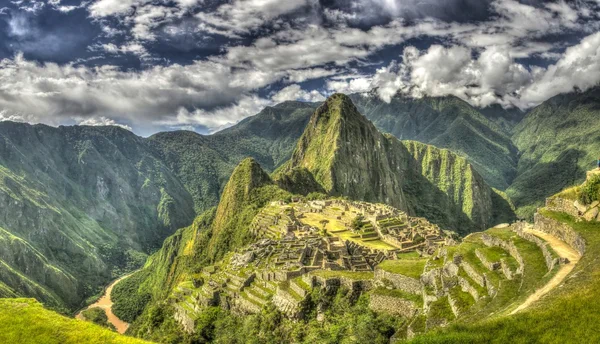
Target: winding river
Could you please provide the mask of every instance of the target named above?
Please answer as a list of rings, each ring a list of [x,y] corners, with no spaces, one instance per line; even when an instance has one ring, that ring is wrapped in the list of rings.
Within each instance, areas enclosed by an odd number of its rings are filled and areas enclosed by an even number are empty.
[[[113,314],[112,309],[113,303],[110,296],[113,288],[117,283],[132,275],[128,274],[119,278],[111,283],[106,289],[104,293],[100,299],[96,302],[90,305],[86,308],[79,312],[76,316],[76,318],[81,320],[85,320],[82,312],[88,309],[96,307],[104,310],[108,318],[108,322],[112,324],[120,334],[125,333],[130,324],[123,321]]]

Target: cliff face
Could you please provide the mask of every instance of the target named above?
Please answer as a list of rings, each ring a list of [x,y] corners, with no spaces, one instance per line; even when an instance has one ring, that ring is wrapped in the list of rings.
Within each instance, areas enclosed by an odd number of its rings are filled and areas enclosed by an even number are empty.
[[[494,220],[494,192],[466,160],[448,151],[412,141],[401,141],[390,135],[382,135],[355,107],[349,97],[337,93],[331,97],[314,113],[289,162],[284,169],[290,172],[297,168],[307,169],[328,194],[346,196],[350,198],[372,202],[383,202],[460,231],[467,231],[487,228]]]

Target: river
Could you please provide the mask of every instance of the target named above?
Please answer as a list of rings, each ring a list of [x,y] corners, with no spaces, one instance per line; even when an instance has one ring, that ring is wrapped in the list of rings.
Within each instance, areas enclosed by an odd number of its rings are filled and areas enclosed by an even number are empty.
[[[98,301],[79,312],[76,316],[76,318],[81,320],[85,320],[82,314],[84,310],[96,307],[103,309],[107,315],[108,319],[108,322],[112,324],[121,335],[129,328],[129,324],[123,321],[113,314],[112,309],[113,303],[110,296],[113,288],[117,283],[132,275],[128,274],[119,278],[111,283],[106,289],[102,297]]]

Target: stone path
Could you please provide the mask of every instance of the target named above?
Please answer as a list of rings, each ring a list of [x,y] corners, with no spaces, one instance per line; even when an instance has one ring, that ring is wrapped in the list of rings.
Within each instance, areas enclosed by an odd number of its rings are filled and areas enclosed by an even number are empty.
[[[523,303],[509,314],[514,314],[528,307],[561,283],[573,269],[579,260],[580,256],[579,253],[570,246],[556,237],[529,227],[524,230],[524,231],[537,236],[545,240],[560,257],[564,257],[568,259],[570,263],[560,266],[558,271],[548,283],[536,291],[526,299],[524,303]]]
[[[108,318],[108,322],[115,326],[116,330],[121,334],[125,333],[128,328],[130,324],[123,321],[116,316],[112,311],[112,307],[113,303],[111,299],[110,295],[114,286],[119,282],[132,275],[128,274],[119,278],[111,283],[106,289],[105,293],[103,295],[96,303],[92,304],[77,314],[76,318],[81,320],[85,320],[82,313],[84,310],[97,307],[105,310]]]

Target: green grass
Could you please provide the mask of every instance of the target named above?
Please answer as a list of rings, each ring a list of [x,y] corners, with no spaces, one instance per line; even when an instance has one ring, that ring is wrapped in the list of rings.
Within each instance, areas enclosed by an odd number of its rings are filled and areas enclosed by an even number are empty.
[[[87,322],[65,317],[46,309],[39,303],[31,299],[0,299],[0,343],[43,344],[77,344],[82,343],[97,344],[111,343],[122,344],[149,343],[144,341],[121,335],[103,327]]]
[[[374,273],[369,271],[349,271],[341,270],[337,271],[331,270],[316,270],[311,272],[312,275],[321,277],[326,278],[331,278],[342,277],[351,279],[356,280],[369,280],[374,278]]]
[[[401,274],[408,277],[415,278],[419,278],[423,272],[427,259],[403,259],[399,260],[386,260],[376,266],[385,271],[392,273]]]
[[[373,293],[379,295],[394,297],[404,299],[415,302],[420,306],[423,304],[423,299],[421,294],[408,293],[398,289],[389,289],[380,287],[370,291]]]
[[[446,329],[440,329],[416,338],[411,342],[416,343],[453,343],[457,342],[482,343],[593,343],[600,342],[600,333],[597,329],[597,325],[600,321],[600,305],[597,301],[600,296],[600,223],[590,222],[575,222],[574,218],[566,214],[541,210],[543,214],[556,220],[571,225],[587,242],[586,252],[562,286],[553,290],[525,311],[512,316],[508,316],[479,321],[470,324],[464,323],[455,324]]]

